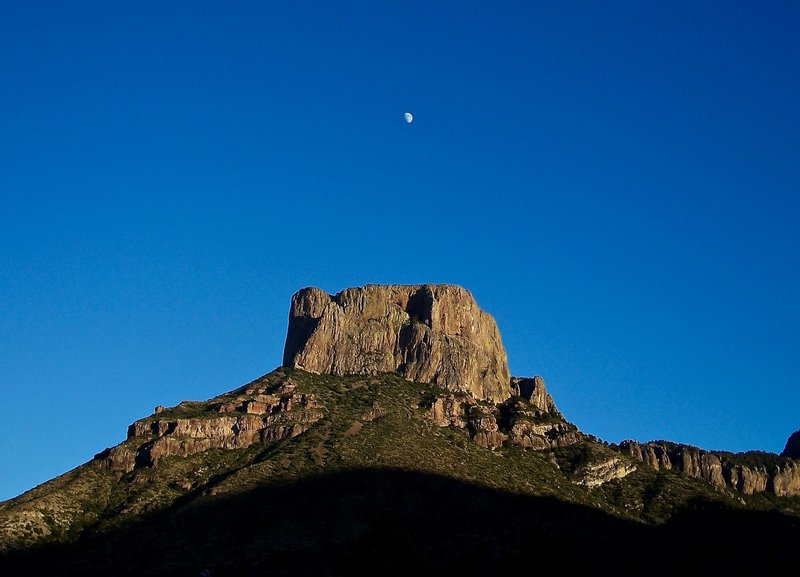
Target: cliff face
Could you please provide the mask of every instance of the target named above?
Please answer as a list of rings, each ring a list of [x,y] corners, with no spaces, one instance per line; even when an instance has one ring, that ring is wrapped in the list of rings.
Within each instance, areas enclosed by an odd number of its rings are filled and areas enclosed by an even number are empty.
[[[179,415],[196,413],[189,407],[180,405],[172,410],[173,415],[163,416],[163,407],[157,407],[155,415],[135,422],[128,429],[127,441],[97,454],[93,462],[95,466],[121,472],[128,472],[141,467],[153,467],[163,458],[171,456],[185,457],[211,449],[230,449],[245,448],[257,443],[267,443],[299,435],[324,416],[324,409],[313,395],[297,394],[292,380],[288,380],[270,391],[264,382],[255,381],[239,394],[190,417],[183,417]]]
[[[532,378],[511,377],[511,387],[513,394],[520,396],[526,400],[534,407],[540,411],[556,415],[560,415],[550,394],[546,392],[544,381],[539,375]]]
[[[475,442],[486,448],[497,449],[508,443],[534,450],[547,450],[565,447],[580,442],[585,438],[574,425],[566,421],[557,409],[540,376],[530,378],[511,378],[511,390],[515,396],[500,405],[481,404],[469,395],[448,393],[437,396],[430,406],[430,417],[439,426],[450,426],[467,429]]]
[[[332,296],[316,288],[302,289],[292,297],[283,364],[318,374],[351,375],[397,372],[412,381],[432,383],[454,392],[465,392],[476,398],[498,402],[507,399],[511,393],[506,356],[495,322],[490,315],[480,310],[469,292],[457,285],[368,285],[344,290]]]
[[[785,458],[783,463],[770,465],[745,465],[737,463],[726,454],[707,451],[684,445],[668,445],[656,442],[640,444],[634,441],[623,441],[620,445],[621,450],[635,459],[643,462],[655,470],[676,469],[691,477],[703,479],[718,489],[730,488],[747,495],[769,491],[779,496],[793,496],[800,495],[800,467],[791,460]]]

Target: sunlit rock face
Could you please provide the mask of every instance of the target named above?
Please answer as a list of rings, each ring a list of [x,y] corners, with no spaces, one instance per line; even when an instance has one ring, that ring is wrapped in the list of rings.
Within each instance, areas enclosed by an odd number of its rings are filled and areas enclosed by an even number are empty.
[[[452,391],[466,392],[476,398],[500,402],[511,395],[511,383],[506,356],[494,319],[479,308],[470,292],[456,285],[371,285],[346,289],[332,296],[317,288],[303,288],[292,297],[283,365],[319,374],[346,375],[397,372],[410,380],[435,384]]]

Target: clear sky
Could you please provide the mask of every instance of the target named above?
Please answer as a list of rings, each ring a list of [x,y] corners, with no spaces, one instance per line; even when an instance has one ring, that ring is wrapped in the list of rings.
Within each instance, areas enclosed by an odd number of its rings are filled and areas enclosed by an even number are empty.
[[[562,412],[579,427],[608,441],[666,439],[711,449],[780,451],[800,419],[800,2],[782,2],[509,2],[32,2],[5,0],[0,8],[0,499],[9,498],[81,463],[124,439],[127,425],[161,405],[211,397],[256,378],[280,365],[290,296],[311,284],[331,292],[368,283],[457,283],[472,291],[481,307],[496,317],[514,375],[542,375]]]

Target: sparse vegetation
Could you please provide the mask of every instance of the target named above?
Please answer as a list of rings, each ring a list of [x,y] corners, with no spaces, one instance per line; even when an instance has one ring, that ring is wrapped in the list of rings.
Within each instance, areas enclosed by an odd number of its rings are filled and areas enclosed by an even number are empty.
[[[290,379],[300,393],[313,394],[325,408],[325,416],[300,436],[235,450],[215,449],[184,457],[166,457],[153,468],[140,468],[123,475],[85,465],[0,506],[0,525],[6,549],[37,543],[79,543],[74,563],[84,569],[85,556],[113,542],[124,553],[137,542],[160,548],[150,533],[169,532],[170,543],[179,551],[193,551],[199,520],[214,524],[218,515],[249,528],[247,555],[272,555],[277,545],[258,531],[289,548],[302,548],[303,539],[292,533],[291,515],[315,519],[316,541],[327,543],[326,525],[336,526],[343,542],[358,543],[379,528],[403,542],[398,522],[424,523],[425,507],[442,506],[434,515],[462,515],[447,506],[449,498],[498,532],[504,523],[494,517],[493,508],[504,511],[510,498],[524,511],[554,511],[542,514],[555,528],[555,544],[572,530],[557,515],[569,514],[593,526],[613,526],[612,535],[637,535],[632,527],[668,524],[674,516],[704,502],[735,510],[751,509],[798,515],[800,499],[780,499],[767,495],[742,497],[715,490],[708,484],[672,471],[655,472],[638,463],[636,472],[591,490],[576,483],[577,475],[589,465],[627,457],[593,437],[558,450],[533,451],[509,444],[494,451],[477,446],[466,429],[435,426],[429,415],[431,404],[444,391],[435,386],[411,382],[393,373],[371,376],[337,377],[281,368],[258,380],[206,402],[183,403],[159,414],[158,418],[201,417],[221,404],[256,387],[272,392]],[[551,415],[522,411],[520,399],[512,399],[501,407],[498,421],[506,427],[521,419],[550,423]],[[755,453],[730,456],[750,466],[775,464],[777,456]],[[329,478],[336,488],[346,478],[353,486],[342,485],[340,498],[316,480]],[[545,539],[540,519],[522,525]],[[377,403],[386,415],[368,421],[363,418]],[[227,543],[225,535],[201,534],[212,542]],[[443,491],[438,500],[429,501],[426,491]],[[435,554],[423,548],[413,553],[427,559]],[[374,492],[360,497],[360,482]],[[267,527],[288,523],[280,534]],[[480,497],[488,504],[484,507],[469,500]],[[349,520],[346,525],[336,524],[336,515]],[[315,487],[299,494],[293,487]],[[378,499],[376,509],[363,501]],[[322,494],[331,502],[315,501]],[[253,519],[248,507],[261,516]],[[447,526],[435,521],[441,532]]]

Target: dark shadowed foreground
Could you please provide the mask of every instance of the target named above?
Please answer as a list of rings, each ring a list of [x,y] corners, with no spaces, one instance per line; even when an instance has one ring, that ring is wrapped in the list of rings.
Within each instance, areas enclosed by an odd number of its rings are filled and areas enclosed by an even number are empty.
[[[733,570],[791,561],[800,531],[798,518],[778,514],[716,508],[689,508],[675,515],[667,525],[655,527],[620,519],[588,507],[562,502],[555,498],[523,496],[480,487],[436,475],[394,470],[358,470],[324,475],[283,485],[268,487],[198,505],[176,503],[173,507],[123,526],[107,534],[86,537],[71,545],[46,547],[13,553],[1,561],[4,575],[345,575],[366,570],[377,575],[443,574],[514,571],[518,566],[533,569],[546,560],[576,570],[612,564],[614,573],[632,575],[671,572],[692,558],[693,569]]]

